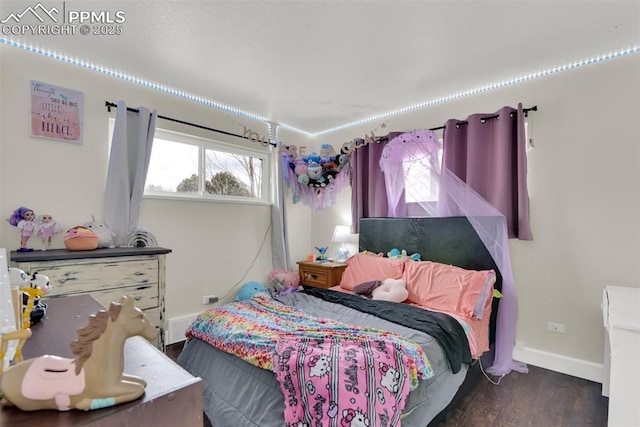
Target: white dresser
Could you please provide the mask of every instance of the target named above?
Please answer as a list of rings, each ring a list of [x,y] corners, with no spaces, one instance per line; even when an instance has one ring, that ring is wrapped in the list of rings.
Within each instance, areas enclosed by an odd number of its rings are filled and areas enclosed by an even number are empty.
[[[640,288],[634,288],[615,286],[607,286],[603,292],[603,300],[602,305],[605,330],[604,357],[604,368],[602,388],[602,394],[609,397],[608,425],[612,427],[635,427],[640,426]]]
[[[158,247],[129,247],[127,248],[106,248],[89,251],[69,251],[65,249],[57,249],[46,251],[20,252],[11,251],[11,260],[13,265],[29,273],[39,272],[49,277],[52,288],[46,298],[53,298],[62,296],[88,294],[106,308],[112,301],[117,301],[124,295],[132,295],[135,299],[137,307],[144,311],[150,322],[160,328],[156,346],[164,352],[165,346],[164,322],[165,314],[165,257],[171,250]]]

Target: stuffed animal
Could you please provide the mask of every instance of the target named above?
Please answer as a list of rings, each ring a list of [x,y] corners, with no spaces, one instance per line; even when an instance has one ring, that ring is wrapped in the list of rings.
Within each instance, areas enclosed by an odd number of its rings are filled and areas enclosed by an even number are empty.
[[[247,300],[259,295],[270,297],[269,291],[260,283],[256,281],[251,281],[244,284],[240,289],[234,301],[242,301]]]
[[[390,252],[386,253],[388,258],[399,259],[410,259],[414,261],[420,261],[421,257],[421,255],[417,253],[410,255],[407,254],[406,250],[403,249],[401,252],[398,248],[393,248]]]
[[[406,300],[409,294],[406,288],[406,282],[401,279],[385,279],[380,286],[376,287],[372,292],[372,300],[380,300],[396,302],[402,302]]]
[[[99,238],[95,233],[88,228],[83,226],[75,226],[65,232],[64,244],[68,251],[78,251],[93,250],[98,247]]]
[[[272,296],[283,295],[294,293],[303,288],[300,285],[300,277],[297,272],[275,269],[268,274],[268,288]]]
[[[40,299],[51,290],[49,277],[36,272],[30,275],[20,269],[16,268],[10,267],[9,272],[10,285],[13,287],[18,287],[22,293],[23,315],[23,327],[27,328],[39,322],[46,314],[47,304]],[[29,309],[31,311],[27,320],[26,313]]]
[[[115,247],[113,239],[116,235],[112,231],[106,224],[96,221],[94,216],[92,214],[92,221],[84,224],[83,226],[91,230],[98,238],[98,248],[111,248]]]
[[[316,246],[315,248],[318,252],[319,254],[317,258],[317,260],[324,261],[328,260],[327,259],[326,253],[328,249],[328,247],[320,247]]]

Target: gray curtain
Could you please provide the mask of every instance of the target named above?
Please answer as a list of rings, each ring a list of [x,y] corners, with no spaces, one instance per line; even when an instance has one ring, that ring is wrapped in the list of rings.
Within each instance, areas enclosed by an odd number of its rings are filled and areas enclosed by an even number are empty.
[[[388,205],[384,174],[381,169],[379,163],[384,146],[391,140],[402,133],[393,131],[386,136],[380,138],[378,142],[372,142],[365,145],[363,140],[355,140],[354,143],[360,146],[352,152],[350,157],[351,173],[351,185],[352,189],[351,204],[352,221],[351,232],[355,234],[359,232],[359,218],[386,217],[388,213]],[[401,204],[398,208],[398,212],[407,211],[403,201],[405,198],[401,198]]]
[[[466,119],[465,124],[453,118],[446,122],[444,131],[443,166],[450,170],[505,216],[509,238],[517,238],[523,240],[532,240],[529,217],[529,199],[526,180],[527,176],[525,129],[522,103],[517,108],[505,107],[492,114],[473,114]]]
[[[272,207],[272,216],[271,220],[272,226],[271,234],[272,242],[272,261],[274,269],[289,270],[293,268],[290,264],[291,260],[288,238],[288,230],[286,226],[286,221],[287,217],[286,212],[285,194],[283,172],[283,160],[279,149],[273,150],[272,164],[273,166],[272,171],[274,186],[274,193]],[[277,141],[277,124],[272,123],[270,127],[270,135],[271,141]]]
[[[138,112],[128,111],[126,104],[120,100],[117,105],[117,112],[110,153],[105,193],[104,222],[114,233],[116,246],[122,246],[128,233],[138,227],[140,209],[153,143],[157,113],[154,109],[153,113],[145,107],[137,107]]]

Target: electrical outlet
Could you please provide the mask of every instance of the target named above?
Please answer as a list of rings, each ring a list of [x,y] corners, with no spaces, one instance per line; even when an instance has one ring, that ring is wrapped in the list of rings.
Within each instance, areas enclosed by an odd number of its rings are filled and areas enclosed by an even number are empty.
[[[561,333],[565,333],[565,325],[563,324],[552,322],[548,322],[548,330],[554,332]]]
[[[216,302],[220,299],[219,298],[213,295],[207,295],[202,297],[202,304],[205,305],[211,304]]]

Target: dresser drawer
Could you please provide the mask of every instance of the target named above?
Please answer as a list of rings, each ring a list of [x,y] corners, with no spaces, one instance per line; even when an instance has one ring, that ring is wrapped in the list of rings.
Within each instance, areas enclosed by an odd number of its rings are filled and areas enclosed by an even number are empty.
[[[53,298],[56,297],[70,295],[89,294],[104,307],[107,309],[111,302],[118,302],[122,296],[128,295],[133,297],[135,301],[135,305],[142,310],[159,307],[159,293],[157,284],[150,285],[130,286],[87,292],[68,293],[63,295],[46,295]]]
[[[31,266],[31,272],[35,271],[48,276],[52,287],[49,294],[52,296],[59,295],[74,294],[88,291],[92,292],[116,288],[129,287],[133,285],[149,285],[158,283],[158,261],[153,259],[142,259],[140,260],[112,261],[99,263],[68,263],[64,262],[45,264],[38,263]]]

